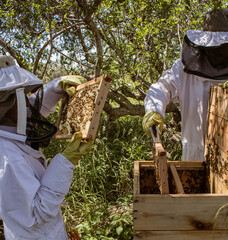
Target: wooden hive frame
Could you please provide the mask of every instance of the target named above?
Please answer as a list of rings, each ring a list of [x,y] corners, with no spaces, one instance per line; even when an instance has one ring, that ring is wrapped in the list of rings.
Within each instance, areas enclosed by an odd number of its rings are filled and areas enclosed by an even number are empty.
[[[59,117],[57,123],[58,130],[54,138],[61,139],[70,139],[75,132],[82,132],[82,139],[95,139],[99,123],[100,118],[105,102],[106,98],[108,94],[110,85],[112,78],[110,75],[106,74],[99,77],[84,83],[76,87],[76,93],[73,97],[66,96],[63,100],[60,110]]]
[[[160,142],[155,142],[154,145],[156,151],[155,163],[155,170],[157,185],[158,183],[161,193],[162,194],[169,194],[168,177],[168,172],[167,159],[167,155],[166,150],[165,150]]]

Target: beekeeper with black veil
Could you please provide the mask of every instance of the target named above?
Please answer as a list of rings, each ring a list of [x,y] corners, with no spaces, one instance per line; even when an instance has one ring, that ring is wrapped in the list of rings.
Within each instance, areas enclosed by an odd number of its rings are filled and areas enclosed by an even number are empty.
[[[182,144],[183,148],[182,152],[184,161],[204,161],[205,141],[207,126],[207,120],[208,104],[210,87],[222,83],[223,87],[228,87],[228,54],[228,8],[224,8],[211,11],[205,14],[203,30],[190,30],[186,32],[182,47],[181,58],[176,61],[170,69],[163,73],[163,74],[157,83],[151,85],[144,101],[146,114],[143,119],[143,129],[150,137],[150,128],[156,124],[162,133],[166,107],[170,100],[177,98],[179,99],[181,114],[182,126]]]
[[[46,240],[50,239],[61,240],[67,239],[60,206],[70,187],[75,166],[81,157],[90,151],[92,144],[92,140],[82,141],[80,132],[75,134],[63,152],[56,155],[48,166],[45,158],[41,152],[40,148],[48,145],[50,138],[56,133],[56,127],[44,119],[50,114],[54,112],[56,104],[65,93],[72,94],[75,90],[75,86],[87,80],[80,76],[64,76],[50,82],[43,87],[43,83],[35,75],[16,65],[13,58],[9,56],[1,56],[0,59],[0,218],[3,219],[5,239],[9,240],[41,239]]]

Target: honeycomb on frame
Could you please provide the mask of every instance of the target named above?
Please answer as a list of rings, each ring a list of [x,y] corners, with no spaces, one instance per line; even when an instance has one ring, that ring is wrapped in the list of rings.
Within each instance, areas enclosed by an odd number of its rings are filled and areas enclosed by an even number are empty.
[[[57,123],[58,131],[54,138],[63,139],[71,138],[75,132],[82,132],[82,139],[95,139],[97,130],[99,124],[100,116],[104,106],[106,98],[108,94],[111,80],[112,78],[107,74],[106,74],[87,82],[77,86],[75,95],[71,97],[67,95],[63,100],[58,119]]]

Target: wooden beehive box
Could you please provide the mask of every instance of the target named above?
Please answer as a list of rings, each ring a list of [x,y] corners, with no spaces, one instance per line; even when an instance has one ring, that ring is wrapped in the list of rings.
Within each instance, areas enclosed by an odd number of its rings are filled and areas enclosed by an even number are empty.
[[[218,216],[215,223],[215,217],[221,207],[228,203],[227,169],[228,161],[227,155],[228,153],[228,134],[227,130],[228,118],[228,104],[227,91],[219,87],[212,87],[209,104],[207,145],[205,162],[167,162],[168,170],[168,184],[169,194],[162,194],[156,180],[155,161],[135,161],[134,167],[134,240],[218,240],[223,240],[228,239],[228,231],[226,225],[226,218],[228,215],[228,207],[223,209]],[[179,192],[171,170],[171,165],[175,166],[184,191],[184,193],[177,193]]]
[[[75,132],[82,132],[82,139],[95,139],[100,118],[105,102],[106,98],[108,94],[111,80],[111,76],[106,74],[102,76],[89,81],[77,86],[75,95],[71,97],[67,96],[63,101],[60,111],[59,117],[57,123],[58,131],[54,138],[60,139],[67,139],[72,137]]]

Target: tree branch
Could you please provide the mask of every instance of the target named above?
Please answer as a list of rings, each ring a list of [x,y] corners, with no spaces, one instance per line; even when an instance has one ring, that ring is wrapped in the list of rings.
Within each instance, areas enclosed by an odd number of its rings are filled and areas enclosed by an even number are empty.
[[[52,20],[50,12],[51,11],[50,8],[49,0],[47,1],[48,5],[48,10],[49,8],[48,15],[49,31],[51,46],[51,47],[48,59],[45,65],[45,67],[41,76],[41,78],[42,80],[46,72],[48,64],[49,64],[53,50],[53,44],[52,29]]]
[[[0,46],[2,46],[15,60],[16,58],[16,60],[20,67],[25,68],[23,69],[27,69],[27,67],[24,60],[22,56],[17,52],[7,43],[0,37]]]
[[[145,112],[144,105],[137,104],[133,104],[122,95],[120,93],[114,92],[110,92],[108,95],[108,99],[111,99],[116,102],[121,106],[117,108],[112,107],[107,100],[104,107],[104,111],[108,114],[111,121],[113,121],[119,118],[120,117],[128,115],[135,116],[144,116]],[[176,101],[172,101],[167,105],[166,109],[166,113],[174,113],[174,120],[177,124],[178,123],[182,120],[181,119],[179,108],[179,103],[176,99]]]
[[[84,66],[91,69],[94,69],[94,66],[90,66],[87,64],[83,64],[82,61],[78,61],[68,56],[59,50],[55,47],[53,47],[55,50],[56,51],[63,56],[68,59],[74,62]]]
[[[95,77],[96,77],[100,76],[101,72],[101,68],[103,64],[103,49],[102,45],[100,32],[96,25],[93,21],[91,16],[96,9],[94,8],[90,8],[86,2],[87,1],[81,0],[77,0],[77,2],[79,6],[85,15],[84,20],[84,21],[93,33],[94,35],[97,51],[97,60],[95,70]],[[100,0],[98,0],[94,2],[94,6],[97,8],[102,1]]]
[[[52,38],[52,40],[50,39],[47,41],[39,51],[36,57],[35,63],[34,64],[33,73],[35,74],[37,70],[38,66],[38,64],[46,47],[56,38],[58,37],[63,33],[69,30],[78,24],[76,23],[74,24],[69,26],[55,34]]]
[[[116,91],[112,91],[111,93],[110,91],[108,97],[118,103],[120,106],[130,108],[128,109],[132,108],[133,104],[123,95],[119,93]]]
[[[145,112],[144,107],[143,105],[133,105],[135,110],[127,108],[122,106],[118,108],[114,108],[107,102],[106,102],[104,107],[104,111],[109,115],[109,118],[112,122],[120,117],[128,115],[135,116],[140,115],[138,116],[143,116]]]

